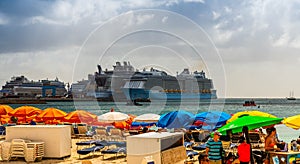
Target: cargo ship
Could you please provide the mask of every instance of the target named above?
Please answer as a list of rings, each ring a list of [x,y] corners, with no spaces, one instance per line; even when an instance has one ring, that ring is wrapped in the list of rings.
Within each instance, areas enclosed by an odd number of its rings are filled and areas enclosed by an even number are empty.
[[[138,101],[165,100],[189,100],[212,99],[216,99],[217,97],[216,90],[214,89],[212,79],[207,78],[204,71],[196,72],[190,73],[189,69],[184,69],[181,73],[176,76],[169,75],[164,71],[162,71],[152,68],[148,71],[144,70],[141,72],[136,72],[131,78],[127,80],[123,88],[122,89],[128,101],[134,102]]]

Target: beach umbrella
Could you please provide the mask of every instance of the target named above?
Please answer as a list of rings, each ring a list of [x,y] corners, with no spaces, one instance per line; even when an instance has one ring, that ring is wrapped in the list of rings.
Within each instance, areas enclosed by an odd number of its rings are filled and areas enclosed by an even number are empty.
[[[133,121],[136,122],[157,122],[159,120],[160,116],[160,115],[152,113],[146,113],[148,114],[143,114],[136,117]]]
[[[277,124],[281,122],[283,118],[279,118],[275,117],[276,118],[271,117],[253,116],[242,116],[231,122],[223,126],[219,129],[217,130],[221,133],[225,135],[227,130],[231,130],[233,134],[235,133],[242,132],[243,126],[248,127],[249,131],[250,130],[266,126]]]
[[[300,128],[300,114],[298,115],[292,116],[284,119],[283,121],[283,125],[284,124],[287,126],[297,130]]]
[[[167,127],[168,128],[179,128],[186,127],[186,126],[191,124],[194,120],[194,114],[191,113],[183,110],[180,110],[176,111],[172,111],[162,115],[159,120],[158,123],[158,127],[162,127],[163,128]]]
[[[6,115],[10,112],[13,111],[13,108],[8,105],[0,105],[0,115]]]
[[[195,121],[200,121],[205,123],[208,124],[217,126],[225,124],[227,120],[231,118],[231,114],[230,116],[228,113],[220,111],[209,111],[207,112],[202,112],[195,115]]]
[[[129,118],[125,121],[117,122],[112,123],[114,124],[112,125],[116,127],[114,128],[125,129],[129,129],[130,128],[133,121],[136,116],[131,114],[128,114]]]
[[[42,111],[41,109],[31,106],[22,106],[20,107],[19,107],[8,113],[8,115],[12,116],[21,117],[31,116],[41,113]]]
[[[125,121],[130,118],[129,117],[127,114],[119,112],[109,112],[104,114],[103,114],[99,116],[98,117],[98,121],[101,122],[109,122],[107,123],[120,122]]]
[[[73,111],[67,114],[68,115],[64,117],[64,121],[72,123],[89,123],[97,121],[97,115],[94,114],[86,111],[84,110],[76,110],[74,111]]]
[[[227,120],[231,118],[231,114],[230,116],[228,113],[220,111],[210,111],[206,112],[203,112],[196,114],[195,119],[194,125],[196,122],[199,126],[199,122],[203,124],[202,125],[201,129],[212,131],[217,128],[220,127],[225,124]]]
[[[268,113],[255,110],[250,110],[252,111],[244,111],[235,113],[228,121],[227,119],[227,123],[231,122],[241,116],[247,115],[252,116],[257,116],[270,117],[275,118],[277,117],[273,115]]]
[[[55,108],[46,108],[43,112],[38,115],[37,118],[44,120],[44,121],[49,120],[62,120],[67,114],[67,113],[59,109]]]
[[[6,115],[2,115],[0,116],[1,122],[1,124],[9,123],[10,121],[10,117],[12,116]]]

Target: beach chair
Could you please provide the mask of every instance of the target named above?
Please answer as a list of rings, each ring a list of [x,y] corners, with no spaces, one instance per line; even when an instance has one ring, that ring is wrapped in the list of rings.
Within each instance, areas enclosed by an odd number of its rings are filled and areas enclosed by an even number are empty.
[[[240,139],[240,134],[236,133],[237,134],[233,134],[231,137],[231,142],[234,143],[238,143]]]
[[[0,126],[0,135],[6,135],[6,130],[5,126]]]
[[[199,155],[199,153],[195,151],[191,150],[186,150],[186,153],[187,157],[186,162],[191,161],[196,161],[197,159],[198,158],[194,158],[198,155]]]
[[[105,147],[103,146],[94,146],[86,148],[79,150],[77,150],[78,155],[79,153],[79,158],[80,160],[80,155],[86,155],[92,153],[92,157],[94,157],[95,152],[101,152],[99,151]]]
[[[21,139],[14,139],[12,140],[11,149],[11,158],[25,157],[25,142],[26,144],[25,140]]]
[[[83,137],[87,137],[87,135],[86,135],[88,131],[88,129],[86,125],[79,125],[77,126],[78,132],[78,134],[75,133],[75,136],[80,137],[78,138]]]
[[[85,141],[77,142],[76,145],[76,147],[77,145],[76,150],[78,150],[78,147],[81,146],[89,146],[90,147],[96,143],[96,141],[95,140],[91,140],[89,141]]]
[[[4,161],[9,161],[11,157],[11,142],[4,141],[0,143],[1,147],[1,159]]]
[[[195,150],[200,151],[204,151],[206,148],[206,144],[204,143],[205,144],[201,144],[194,146],[192,146],[192,149]]]
[[[123,135],[121,130],[116,128],[111,128],[110,131],[110,137],[109,135],[110,140],[113,140],[118,141],[123,139]]]
[[[103,154],[103,161],[105,158],[105,154],[115,154],[115,159],[117,159],[118,155],[122,154],[120,155],[125,155],[125,157],[127,152],[126,151],[126,147],[115,147],[117,148],[113,148],[101,151],[101,154]]]
[[[93,136],[95,139],[102,140],[107,140],[108,136],[109,138],[109,133],[108,135],[107,131],[105,127],[99,127],[95,129],[96,134]]]

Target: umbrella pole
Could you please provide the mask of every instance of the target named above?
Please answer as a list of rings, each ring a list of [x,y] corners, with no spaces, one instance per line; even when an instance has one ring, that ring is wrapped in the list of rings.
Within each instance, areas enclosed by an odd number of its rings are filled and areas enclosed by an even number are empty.
[[[243,129],[242,128],[244,134],[245,134],[246,141],[249,145],[250,143],[250,163],[253,164],[254,164],[254,160],[252,152],[252,147],[250,142],[249,135],[248,127],[246,126],[244,126]]]

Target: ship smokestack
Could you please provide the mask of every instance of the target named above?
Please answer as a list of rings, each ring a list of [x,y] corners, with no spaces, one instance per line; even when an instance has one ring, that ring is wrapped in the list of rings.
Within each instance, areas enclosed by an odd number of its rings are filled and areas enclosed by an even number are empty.
[[[98,73],[101,74],[102,70],[101,66],[99,65],[97,65],[98,69]]]

